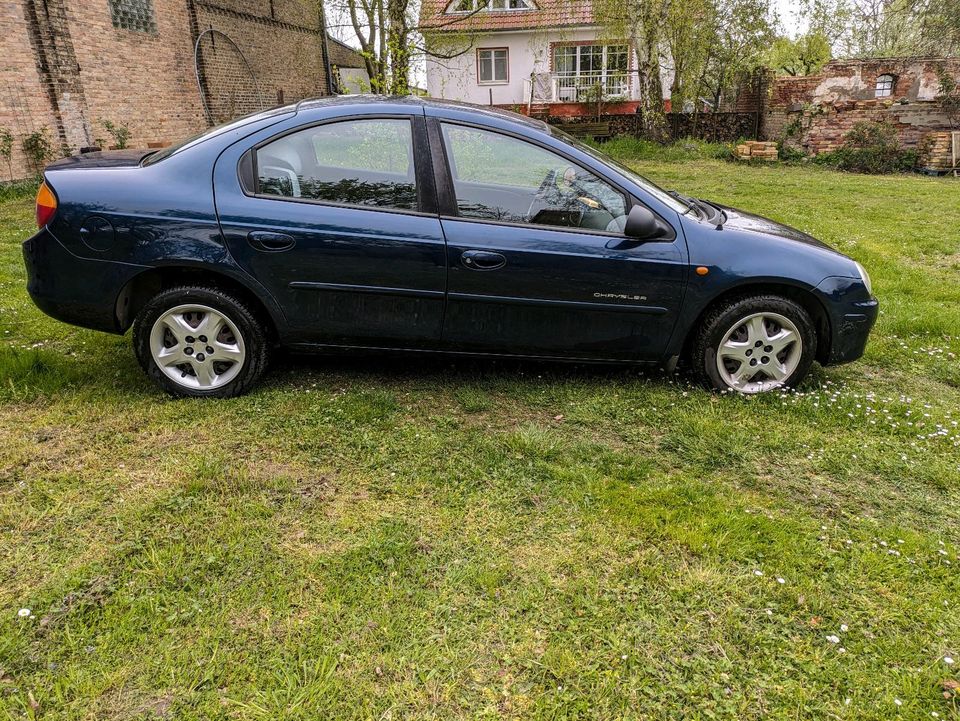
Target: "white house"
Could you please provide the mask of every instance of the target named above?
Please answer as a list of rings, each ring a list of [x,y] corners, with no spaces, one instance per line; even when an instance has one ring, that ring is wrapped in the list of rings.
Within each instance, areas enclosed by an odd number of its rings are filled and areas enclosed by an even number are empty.
[[[609,32],[594,21],[592,0],[422,0],[420,24],[429,50],[425,69],[429,96],[513,108],[526,112],[565,115],[589,114],[598,94],[602,94],[605,113],[634,113],[638,105],[636,55],[626,40],[609,38]],[[669,98],[670,76],[662,71],[665,100]]]

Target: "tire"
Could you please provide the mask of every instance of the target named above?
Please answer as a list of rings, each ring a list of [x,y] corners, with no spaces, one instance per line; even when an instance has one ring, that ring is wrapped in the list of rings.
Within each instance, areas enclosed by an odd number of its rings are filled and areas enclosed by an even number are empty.
[[[752,394],[796,386],[807,374],[816,356],[817,334],[809,313],[795,301],[775,295],[761,295],[737,298],[721,304],[708,312],[701,325],[692,352],[692,366],[708,385],[717,390]]]
[[[228,398],[244,394],[254,386],[268,366],[270,347],[266,326],[246,302],[228,292],[213,287],[195,286],[182,286],[164,290],[150,300],[137,315],[133,327],[133,345],[138,360],[147,375],[173,396]]]

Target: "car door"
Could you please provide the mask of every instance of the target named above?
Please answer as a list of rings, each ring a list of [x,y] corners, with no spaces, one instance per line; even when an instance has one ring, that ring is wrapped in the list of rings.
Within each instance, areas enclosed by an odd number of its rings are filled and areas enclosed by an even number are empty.
[[[686,249],[681,238],[673,237],[651,242],[634,242],[620,232],[633,199],[617,187],[558,152],[504,131],[430,118],[434,147],[442,147],[447,161],[438,166],[442,227],[447,240],[448,300],[443,332],[443,341],[453,347],[478,352],[511,353],[569,358],[659,360],[663,353],[677,319],[686,280]]]
[[[440,341],[446,278],[445,244],[436,209],[432,171],[418,162],[426,143],[422,108],[413,108],[407,113],[330,118],[286,128],[259,142],[238,158],[227,153],[219,159],[215,177],[217,208],[224,237],[235,260],[273,294],[285,312],[294,342],[336,345],[430,347]]]

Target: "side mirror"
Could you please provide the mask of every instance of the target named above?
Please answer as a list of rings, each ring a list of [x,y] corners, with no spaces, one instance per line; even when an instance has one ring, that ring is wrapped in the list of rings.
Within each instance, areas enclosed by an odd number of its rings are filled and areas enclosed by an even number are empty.
[[[661,226],[653,212],[646,207],[640,204],[634,204],[629,213],[624,228],[624,235],[628,237],[640,240],[653,238],[659,235],[661,231]]]

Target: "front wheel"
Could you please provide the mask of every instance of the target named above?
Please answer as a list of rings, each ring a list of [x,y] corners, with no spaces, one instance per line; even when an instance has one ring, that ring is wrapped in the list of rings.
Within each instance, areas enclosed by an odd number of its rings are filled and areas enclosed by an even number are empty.
[[[746,394],[754,394],[796,385],[806,376],[816,355],[817,337],[813,322],[805,309],[790,299],[772,295],[741,298],[722,305],[710,312],[702,324],[693,352],[694,367],[713,388],[720,390],[731,390]]]
[[[147,374],[172,395],[227,398],[243,394],[255,384],[267,366],[269,346],[264,327],[247,305],[240,299],[217,288],[186,286],[165,290],[149,301],[137,316],[133,329],[134,348],[139,361]]]

